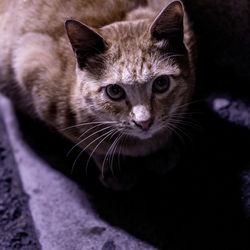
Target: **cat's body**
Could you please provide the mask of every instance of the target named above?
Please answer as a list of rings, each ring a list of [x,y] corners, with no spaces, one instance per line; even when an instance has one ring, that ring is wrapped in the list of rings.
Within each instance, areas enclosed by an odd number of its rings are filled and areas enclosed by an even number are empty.
[[[161,9],[172,1],[133,1],[113,0],[103,1],[97,0],[51,1],[47,0],[35,1],[30,0],[22,1],[5,0],[0,2],[0,91],[10,97],[18,107],[54,127],[74,142],[78,142],[78,138],[84,133],[82,142],[78,145],[83,148],[94,157],[102,168],[106,163],[102,164],[107,153],[112,155],[117,149],[119,141],[123,139],[121,132],[126,132],[126,141],[119,150],[123,155],[136,156],[143,156],[156,151],[170,142],[172,131],[168,127],[168,118],[171,114],[175,114],[175,119],[179,119],[184,111],[192,93],[194,85],[194,38],[187,19],[179,2],[175,2],[160,15],[156,18]],[[163,75],[165,79],[158,81],[168,81],[169,86],[167,90],[170,94],[152,91],[155,78]],[[111,95],[123,93],[122,100],[116,100],[107,97],[107,89],[110,84]],[[69,17],[82,22],[91,28],[73,20],[66,21],[66,32],[63,24]],[[78,64],[72,52],[72,46],[77,59]],[[164,22],[166,22],[167,31],[165,32]],[[75,126],[84,122],[84,126]],[[166,76],[171,76],[171,82]]]

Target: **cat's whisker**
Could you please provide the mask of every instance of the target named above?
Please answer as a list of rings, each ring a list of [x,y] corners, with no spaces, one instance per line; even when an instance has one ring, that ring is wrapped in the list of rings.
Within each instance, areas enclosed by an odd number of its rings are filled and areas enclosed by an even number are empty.
[[[198,122],[190,115],[194,114],[198,114],[197,113],[189,112],[184,112],[180,113],[176,112],[177,113],[173,113],[167,116],[166,118],[169,119],[174,119],[182,121],[185,121],[199,125],[198,124]]]
[[[156,128],[157,131],[159,131],[165,128],[166,128],[166,124],[165,123],[163,124],[159,124]]]
[[[200,125],[199,121],[194,118],[195,117],[190,116],[187,114],[172,114],[163,118],[165,122],[166,121],[173,120],[182,122],[186,122],[191,124],[192,122],[194,125],[195,126],[200,127]]]
[[[85,168],[86,174],[87,176],[88,167],[90,160],[92,157],[94,153],[101,144],[103,142],[114,132],[113,130],[107,134],[97,145],[92,151],[91,154],[90,154],[86,164],[86,170]]]
[[[113,144],[111,150],[111,151],[109,155],[112,155],[113,151],[112,153],[113,148]],[[109,157],[109,164],[111,164],[111,157]],[[115,139],[114,143],[115,143],[117,139],[120,135],[117,135],[119,136]]]
[[[118,139],[117,137],[114,147],[113,145],[113,149],[111,153],[111,163],[110,168],[113,175],[115,178],[113,167],[113,163],[115,154],[120,141],[120,140],[124,134],[122,132],[122,134],[118,136]]]
[[[179,112],[179,110],[176,110],[176,111],[169,115],[169,116],[176,115],[181,116],[194,115],[201,114],[201,112],[191,112],[187,111],[183,112]]]
[[[189,116],[187,115],[189,114],[180,114],[176,113],[178,114],[172,114],[166,117],[167,119],[171,119],[173,118],[179,120],[184,120],[195,121],[195,119],[193,117]]]
[[[192,142],[192,140],[190,136],[190,135],[185,132],[184,131],[184,130],[179,127],[179,123],[169,122],[169,125],[172,125],[175,129],[176,130],[177,130],[185,136]]]
[[[173,56],[171,55],[176,56],[174,55],[178,56],[179,55],[184,56],[184,54],[180,54],[179,52],[179,54],[175,54],[170,52],[171,53],[166,53],[166,56]]]
[[[202,99],[198,99],[200,100],[196,100],[184,103],[184,104],[177,106],[177,110],[181,108],[186,107],[190,105],[199,103],[203,101]]]
[[[91,137],[101,132],[113,127],[114,126],[110,126],[103,128],[94,132],[79,142],[73,146],[67,154],[67,158],[73,150],[78,146]]]
[[[114,142],[113,142],[109,148],[106,154],[105,153],[105,157],[103,161],[101,169],[102,169],[102,176],[104,179],[104,169],[107,158],[109,155],[110,149],[111,149]],[[117,131],[113,134],[112,135],[110,139],[112,139],[113,136],[120,132],[121,131]]]
[[[102,138],[108,134],[109,134],[109,135],[113,133],[116,129],[112,129],[114,130],[109,131],[98,137],[94,140],[88,144],[88,145],[83,148],[76,158],[73,164],[71,173],[73,173],[74,168],[76,164],[76,163],[85,150],[94,143],[98,140]]]
[[[178,55],[177,53],[176,55],[171,55],[166,57],[169,59],[169,58],[178,57],[184,57],[185,55],[180,54]]]
[[[123,135],[125,137],[123,137],[119,148],[117,160],[118,160],[118,167],[119,171],[121,171],[121,167],[120,160],[121,151],[123,143],[125,143],[125,141],[128,136],[129,135],[125,133],[125,132],[124,130]]]
[[[171,130],[169,131],[171,131],[177,135],[177,136],[180,140],[184,147],[185,143],[185,142],[183,138],[179,133],[179,132],[176,131],[176,126],[173,125],[169,123],[165,126],[169,129]]]
[[[103,125],[104,124],[100,124],[96,125],[88,129],[80,135],[77,139],[80,139],[81,138],[90,131],[97,127],[99,127]]]
[[[97,122],[88,122],[75,125],[64,128],[59,131],[64,131],[70,129],[83,126],[98,124],[117,124],[117,122],[115,121],[101,121]]]
[[[120,172],[121,170],[120,157],[122,145],[124,140],[126,136],[124,133],[124,136],[120,144],[120,146],[118,150],[118,154],[117,158],[118,168]]]
[[[177,124],[184,125],[195,128],[200,129],[201,129],[201,126],[200,125],[193,122],[193,120],[183,119],[176,119],[179,117],[175,118],[177,117],[170,117],[170,122],[175,122]]]

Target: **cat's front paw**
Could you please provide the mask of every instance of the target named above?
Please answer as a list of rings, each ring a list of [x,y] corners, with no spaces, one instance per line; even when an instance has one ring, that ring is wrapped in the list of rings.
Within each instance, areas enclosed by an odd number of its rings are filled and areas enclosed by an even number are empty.
[[[135,184],[135,178],[127,178],[119,179],[115,177],[110,173],[110,174],[104,176],[102,175],[99,176],[99,179],[103,186],[114,191],[129,191]]]
[[[136,177],[128,171],[126,171],[126,164],[123,162],[119,162],[119,167],[114,164],[112,164],[112,166],[109,165],[109,161],[106,161],[104,156],[99,155],[95,155],[94,159],[97,166],[98,166],[100,173],[99,179],[103,186],[109,189],[111,189],[115,191],[127,191],[129,190],[135,185],[136,181]],[[113,162],[118,162],[115,155],[114,158],[115,158]],[[105,161],[105,165],[103,162]]]
[[[166,175],[167,174],[179,164],[181,157],[180,151],[176,148],[173,148],[169,149],[164,149],[157,152],[153,154],[148,156],[144,158],[145,165],[149,171],[154,173],[162,175]]]

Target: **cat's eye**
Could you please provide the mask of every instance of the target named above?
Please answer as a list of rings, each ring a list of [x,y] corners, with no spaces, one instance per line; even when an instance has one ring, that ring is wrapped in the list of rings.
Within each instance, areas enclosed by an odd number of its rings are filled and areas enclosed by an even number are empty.
[[[153,84],[152,89],[154,93],[163,93],[167,91],[169,89],[170,85],[170,80],[169,76],[165,75],[163,75],[158,77],[154,80]]]
[[[112,100],[117,101],[124,99],[126,95],[124,89],[117,84],[111,84],[106,87],[106,93],[108,97]]]

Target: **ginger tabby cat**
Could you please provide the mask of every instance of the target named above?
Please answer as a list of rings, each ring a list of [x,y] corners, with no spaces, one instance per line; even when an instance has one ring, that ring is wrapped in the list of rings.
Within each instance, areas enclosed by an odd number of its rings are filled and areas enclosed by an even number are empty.
[[[3,0],[0,3],[0,92],[10,97],[15,105],[23,111],[55,128],[94,158],[101,171],[102,181],[113,188],[119,188],[109,176],[110,170],[114,155],[135,156],[146,156],[165,147],[171,148],[171,141],[173,125],[170,121],[180,120],[192,95],[195,79],[195,63],[194,36],[182,3],[178,1],[144,0],[82,0],[62,1],[56,0],[25,1]]]

